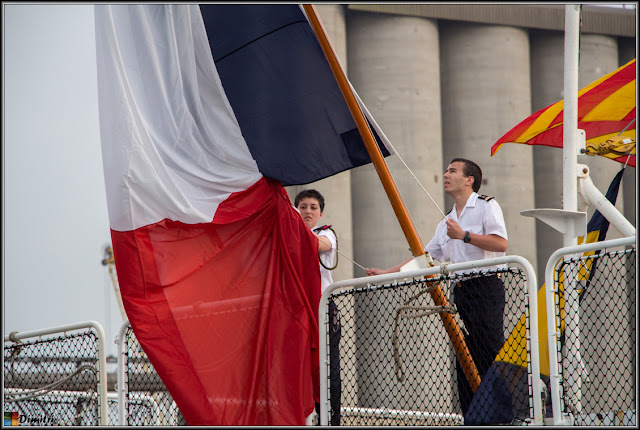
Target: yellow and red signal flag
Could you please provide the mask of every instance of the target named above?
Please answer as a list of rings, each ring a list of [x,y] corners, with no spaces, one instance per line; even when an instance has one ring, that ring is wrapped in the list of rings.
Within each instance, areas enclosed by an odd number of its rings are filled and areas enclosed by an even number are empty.
[[[635,142],[636,132],[636,58],[625,65],[595,81],[578,92],[578,129],[585,130],[587,146],[597,147],[609,140],[624,137],[625,142]],[[564,101],[561,100],[534,113],[509,131],[491,147],[491,157],[506,143],[518,143],[532,145],[541,145],[561,148],[563,144],[563,115]],[[622,154],[617,151],[603,151],[597,154],[635,167],[635,143],[630,151]]]

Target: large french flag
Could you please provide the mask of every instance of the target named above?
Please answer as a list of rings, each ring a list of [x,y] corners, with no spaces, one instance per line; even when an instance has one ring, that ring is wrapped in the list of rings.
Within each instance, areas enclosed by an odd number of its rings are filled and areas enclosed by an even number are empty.
[[[316,239],[291,205],[283,186],[308,183],[371,162],[357,128],[308,21],[298,5],[104,5],[95,5],[95,21],[101,142],[112,242],[122,299],[133,330],[189,425],[302,425],[318,398],[318,306],[321,288]],[[384,156],[389,154],[375,131],[375,123],[368,117]]]

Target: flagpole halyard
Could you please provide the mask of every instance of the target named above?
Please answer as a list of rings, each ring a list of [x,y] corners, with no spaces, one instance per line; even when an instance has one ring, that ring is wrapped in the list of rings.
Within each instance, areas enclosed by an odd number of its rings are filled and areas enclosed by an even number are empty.
[[[304,4],[302,6],[313,29],[335,77],[366,147],[367,151],[376,170],[411,249],[412,255],[416,257],[428,255],[391,176],[388,168],[354,96],[344,73],[338,61],[324,29],[319,19],[314,5]],[[440,313],[446,330],[452,342],[458,358],[474,393],[478,390],[481,380],[477,368],[469,351],[461,331],[452,315],[448,313]],[[436,306],[450,306],[438,283],[430,292]],[[436,278],[432,274],[429,278]]]

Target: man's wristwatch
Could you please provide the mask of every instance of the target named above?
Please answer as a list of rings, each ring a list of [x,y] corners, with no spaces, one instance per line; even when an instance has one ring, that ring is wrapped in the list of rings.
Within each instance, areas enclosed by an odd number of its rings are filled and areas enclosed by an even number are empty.
[[[470,243],[471,238],[470,237],[470,233],[471,232],[467,231],[465,233],[464,240],[463,238],[464,243]]]

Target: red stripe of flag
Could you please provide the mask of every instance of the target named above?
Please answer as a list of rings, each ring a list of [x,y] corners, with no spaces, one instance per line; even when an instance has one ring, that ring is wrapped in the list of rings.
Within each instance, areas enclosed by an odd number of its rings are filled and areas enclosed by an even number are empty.
[[[616,106],[617,111],[616,116],[628,109],[628,113],[620,120],[606,117],[606,112],[597,111],[599,115],[603,115],[600,120],[581,121],[582,119],[605,101],[614,93],[630,83],[635,82],[636,68],[636,63],[635,59],[610,74],[603,77],[581,90],[578,99],[578,128],[585,130],[587,140],[611,134],[625,132],[635,137],[635,125],[631,123],[636,118],[635,97],[621,97],[622,104]],[[538,119],[551,109],[556,109],[559,101],[542,109],[531,115],[503,135],[491,148],[491,156],[495,154],[504,143],[519,143],[531,145],[541,145],[561,148],[563,144],[563,109],[547,124],[541,124],[539,128],[531,130],[531,126]],[[608,158],[635,166],[635,155],[614,158],[608,154]],[[528,132],[527,136],[523,135]]]

